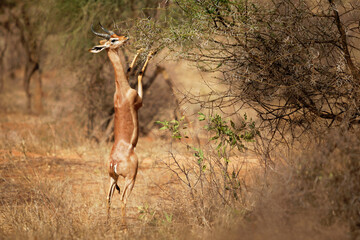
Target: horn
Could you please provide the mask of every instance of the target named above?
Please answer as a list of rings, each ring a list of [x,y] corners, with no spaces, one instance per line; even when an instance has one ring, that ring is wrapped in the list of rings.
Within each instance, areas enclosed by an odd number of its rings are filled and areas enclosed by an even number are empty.
[[[93,24],[92,23],[91,28],[92,32],[96,35],[100,37],[104,38],[108,40],[110,39],[110,35],[108,34],[104,34],[95,32],[93,28]]]
[[[101,23],[99,21],[99,24],[103,31],[104,31],[110,35],[110,36],[114,34],[116,34],[112,31],[110,31],[103,27]]]

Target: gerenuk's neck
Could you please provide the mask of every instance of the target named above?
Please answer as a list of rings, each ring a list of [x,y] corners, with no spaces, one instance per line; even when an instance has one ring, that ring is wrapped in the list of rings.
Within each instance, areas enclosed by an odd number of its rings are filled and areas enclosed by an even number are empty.
[[[110,49],[107,51],[108,55],[108,56],[113,66],[115,73],[115,79],[116,91],[119,93],[126,94],[126,93],[130,88],[130,84],[129,86],[128,80],[125,74],[122,63],[121,64],[121,59],[117,50]]]

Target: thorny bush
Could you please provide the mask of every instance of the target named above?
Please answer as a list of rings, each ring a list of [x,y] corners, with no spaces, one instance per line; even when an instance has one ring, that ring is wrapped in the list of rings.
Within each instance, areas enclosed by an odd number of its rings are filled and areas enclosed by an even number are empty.
[[[187,188],[194,207],[196,216],[200,224],[210,227],[213,222],[218,211],[221,211],[221,207],[234,207],[237,203],[245,204],[246,198],[243,189],[244,180],[240,173],[242,169],[243,161],[238,154],[246,149],[246,143],[254,142],[259,133],[252,119],[248,119],[245,113],[241,122],[237,124],[231,120],[225,120],[218,114],[207,116],[203,113],[199,113],[198,121],[207,121],[203,129],[207,135],[206,144],[199,144],[199,146],[195,146],[190,143],[192,139],[189,141],[184,141],[187,149],[193,154],[193,158],[188,162],[184,164],[170,151],[171,161],[166,163],[167,166]],[[181,120],[161,121],[156,122],[163,126],[159,129],[168,130],[174,139],[179,140],[190,137],[186,134],[187,125],[182,117]]]

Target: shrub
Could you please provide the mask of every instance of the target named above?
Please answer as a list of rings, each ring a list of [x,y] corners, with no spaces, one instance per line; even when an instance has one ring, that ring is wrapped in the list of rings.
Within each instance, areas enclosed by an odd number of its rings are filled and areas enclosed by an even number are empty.
[[[195,146],[189,141],[185,142],[187,150],[192,153],[193,157],[189,159],[181,159],[172,152],[170,152],[170,161],[165,163],[167,166],[175,175],[187,188],[188,192],[187,196],[191,199],[193,209],[192,213],[198,221],[197,223],[201,226],[211,227],[219,218],[219,213],[223,213],[224,210],[229,209],[234,212],[234,208],[241,208],[241,206],[245,206],[246,198],[244,190],[244,179],[241,173],[242,167],[244,163],[238,153],[245,151],[247,142],[254,142],[256,137],[259,133],[255,126],[255,123],[245,115],[240,123],[236,124],[231,120],[225,120],[218,114],[207,116],[203,113],[199,113],[198,121],[207,121],[203,129],[207,136],[205,142]],[[183,117],[179,121],[175,120],[169,121],[158,121],[157,123],[162,125],[161,129],[169,131],[172,137],[177,140],[181,140],[185,138],[189,138],[185,132],[187,125],[184,121]]]
[[[318,144],[314,143],[311,148],[287,160],[287,165],[279,167],[264,178],[261,178],[258,186],[262,186],[258,193],[255,207],[251,215],[260,222],[269,224],[282,233],[292,228],[294,229],[300,225],[303,229],[303,233],[307,232],[309,238],[313,234],[325,239],[330,236],[334,239],[340,236],[344,237],[349,234],[354,240],[360,236],[360,186],[359,182],[360,176],[360,136],[358,131],[354,133],[338,130],[327,133]]]

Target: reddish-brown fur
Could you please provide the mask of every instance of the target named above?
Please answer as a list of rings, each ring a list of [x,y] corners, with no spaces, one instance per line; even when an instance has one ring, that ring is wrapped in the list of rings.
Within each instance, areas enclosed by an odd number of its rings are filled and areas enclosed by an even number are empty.
[[[115,119],[114,122],[114,131],[115,141],[112,148],[109,161],[109,174],[111,178],[111,182],[108,196],[109,208],[112,195],[117,184],[118,176],[121,176],[125,178],[125,182],[121,198],[123,203],[122,210],[124,218],[125,213],[125,207],[127,199],[131,192],[134,186],[138,168],[138,160],[134,150],[136,146],[138,139],[139,128],[138,123],[138,110],[142,104],[142,100],[135,90],[130,87],[121,63],[120,57],[117,52],[117,49],[108,48],[108,54],[109,58],[113,65],[115,72],[115,82],[116,90],[114,96]]]
[[[122,206],[122,219],[124,223],[126,201],[134,186],[138,168],[138,159],[135,150],[137,144],[139,132],[138,115],[138,111],[142,104],[142,77],[149,60],[154,53],[150,52],[138,78],[138,92],[130,87],[127,76],[124,71],[119,54],[117,50],[121,46],[129,39],[124,36],[120,36],[113,34],[109,40],[101,40],[100,45],[96,46],[89,50],[90,52],[97,53],[105,49],[112,64],[115,72],[115,82],[114,107],[115,111],[114,124],[114,136],[115,140],[110,155],[108,169],[110,180],[110,186],[108,196],[108,215],[109,217],[111,199],[115,189],[120,190],[117,184],[119,175],[125,178],[125,182],[121,196]],[[139,54],[139,51],[130,65],[131,70]]]

